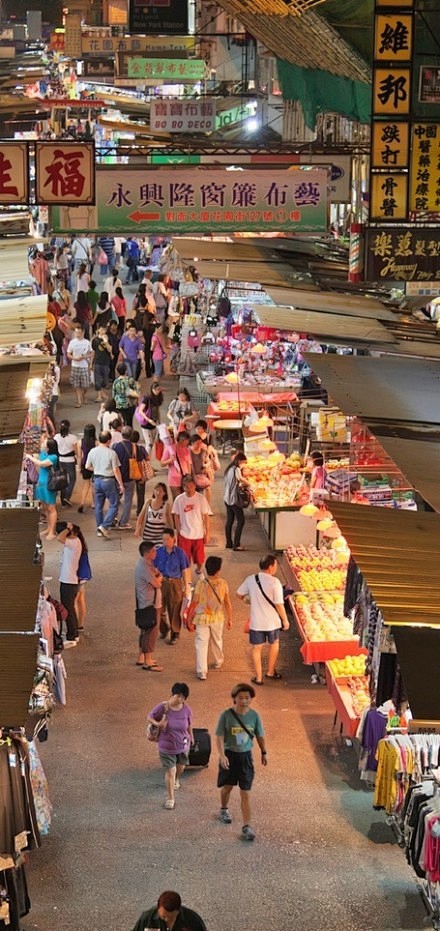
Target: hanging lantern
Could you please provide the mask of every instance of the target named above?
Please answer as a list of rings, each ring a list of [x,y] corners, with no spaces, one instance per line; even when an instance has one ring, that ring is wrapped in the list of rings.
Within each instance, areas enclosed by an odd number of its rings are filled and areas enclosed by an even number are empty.
[[[319,516],[319,508],[315,506],[315,505],[311,503],[307,503],[301,507],[299,513],[304,516],[315,517]]]

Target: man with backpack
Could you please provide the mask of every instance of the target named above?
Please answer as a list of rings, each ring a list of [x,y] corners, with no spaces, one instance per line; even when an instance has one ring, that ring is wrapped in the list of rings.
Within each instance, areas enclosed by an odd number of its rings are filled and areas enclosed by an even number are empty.
[[[265,643],[269,643],[267,679],[273,680],[282,679],[281,674],[277,672],[276,667],[279,651],[279,637],[280,629],[286,630],[290,627],[284,605],[284,597],[281,583],[276,577],[278,565],[277,558],[274,554],[268,554],[261,558],[259,564],[260,572],[247,577],[237,591],[237,595],[250,603],[250,622],[249,635],[255,671],[255,675],[251,680],[255,685],[260,686],[264,684],[262,668],[262,650]]]

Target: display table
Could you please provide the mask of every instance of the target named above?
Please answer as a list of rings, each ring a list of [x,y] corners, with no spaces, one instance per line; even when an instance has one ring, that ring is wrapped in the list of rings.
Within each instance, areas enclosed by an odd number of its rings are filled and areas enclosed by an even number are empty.
[[[229,419],[227,420],[218,420],[213,422],[212,425],[213,429],[219,433],[221,444],[222,442],[222,453],[225,454],[227,446],[232,440],[232,436],[234,433],[239,435],[240,439],[242,438],[242,420],[234,419]]]
[[[340,726],[340,733],[344,735],[352,738],[356,735],[361,718],[354,710],[351,691],[348,685],[348,678],[334,676],[327,663],[326,664],[325,671],[327,688],[332,699],[335,709],[335,714],[334,725],[339,718]],[[368,676],[361,677],[365,682],[366,687],[368,687]],[[360,652],[366,654],[367,650],[361,649]]]
[[[297,401],[297,394],[293,391],[278,392],[271,394],[260,393],[254,390],[247,391],[243,397],[240,386],[240,398],[234,385],[234,391],[229,394],[222,392],[218,392],[217,400],[209,403],[207,410],[208,415],[216,416],[219,419],[227,419],[236,417],[239,408],[241,413],[247,413],[250,405],[257,407],[264,407],[268,405],[273,405],[282,407]],[[221,402],[232,403],[231,408],[223,407]]]
[[[244,379],[240,381],[240,392],[252,393],[258,391],[268,395],[289,389],[294,391],[301,387],[301,377],[297,375],[287,376],[281,378],[276,376],[252,375],[248,374]],[[217,376],[209,372],[199,371],[197,374],[197,383],[200,390],[214,396],[219,392],[236,392],[236,384],[231,384],[226,381],[226,376]]]
[[[335,641],[321,640],[312,641],[308,639],[305,633],[295,607],[295,600],[293,596],[288,596],[289,603],[298,631],[303,642],[300,651],[305,664],[320,663],[324,663],[328,660],[335,659],[342,659],[349,655],[359,655],[365,651],[359,645],[359,637],[354,635],[346,640],[339,640]]]
[[[275,551],[282,551],[290,544],[316,544],[317,537],[316,524],[310,518],[299,513],[300,505],[285,507],[277,507],[271,508],[254,504],[254,509],[259,516],[264,530],[268,538],[271,549]]]

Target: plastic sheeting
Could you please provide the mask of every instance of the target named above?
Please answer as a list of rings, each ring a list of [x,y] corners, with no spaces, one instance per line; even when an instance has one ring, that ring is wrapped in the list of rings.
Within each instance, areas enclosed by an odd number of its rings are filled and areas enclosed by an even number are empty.
[[[281,85],[283,100],[289,100],[300,101],[303,110],[305,122],[308,128],[313,131],[315,127],[317,114],[321,112],[334,112],[361,123],[369,123],[371,116],[371,88],[368,84],[320,70],[303,68],[282,59],[277,59],[278,77]]]

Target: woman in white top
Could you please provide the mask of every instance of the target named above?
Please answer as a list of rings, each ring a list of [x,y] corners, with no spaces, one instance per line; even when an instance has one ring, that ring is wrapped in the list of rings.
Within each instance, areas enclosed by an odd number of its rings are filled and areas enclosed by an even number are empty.
[[[86,264],[81,264],[77,272],[75,282],[75,295],[77,296],[79,291],[83,291],[86,295],[89,289],[90,277],[87,271]]]
[[[115,296],[116,292],[116,288],[122,288],[122,282],[119,276],[118,270],[115,268],[111,274],[105,279],[104,286],[103,290],[108,293],[108,296],[110,303]]]
[[[99,411],[97,417],[100,427],[100,432],[109,432],[110,428],[110,424],[117,416],[115,398],[110,398],[102,404]]]
[[[66,624],[67,632],[64,648],[76,647],[78,640],[78,620],[76,611],[75,602],[78,591],[78,573],[79,563],[82,551],[82,545],[78,535],[79,527],[68,522],[66,526],[57,536],[57,541],[64,545],[59,579],[60,583],[60,600],[67,612]]]
[[[72,507],[71,498],[76,481],[76,465],[79,455],[78,438],[75,434],[71,433],[69,420],[62,420],[60,423],[59,431],[54,437],[58,446],[60,466],[67,472],[69,479],[69,483],[60,493],[62,506]]]
[[[137,520],[135,532],[136,537],[142,536],[143,540],[159,545],[163,544],[162,535],[165,528],[173,527],[173,521],[170,504],[169,503],[167,486],[160,481],[153,489],[152,497],[145,502]]]

